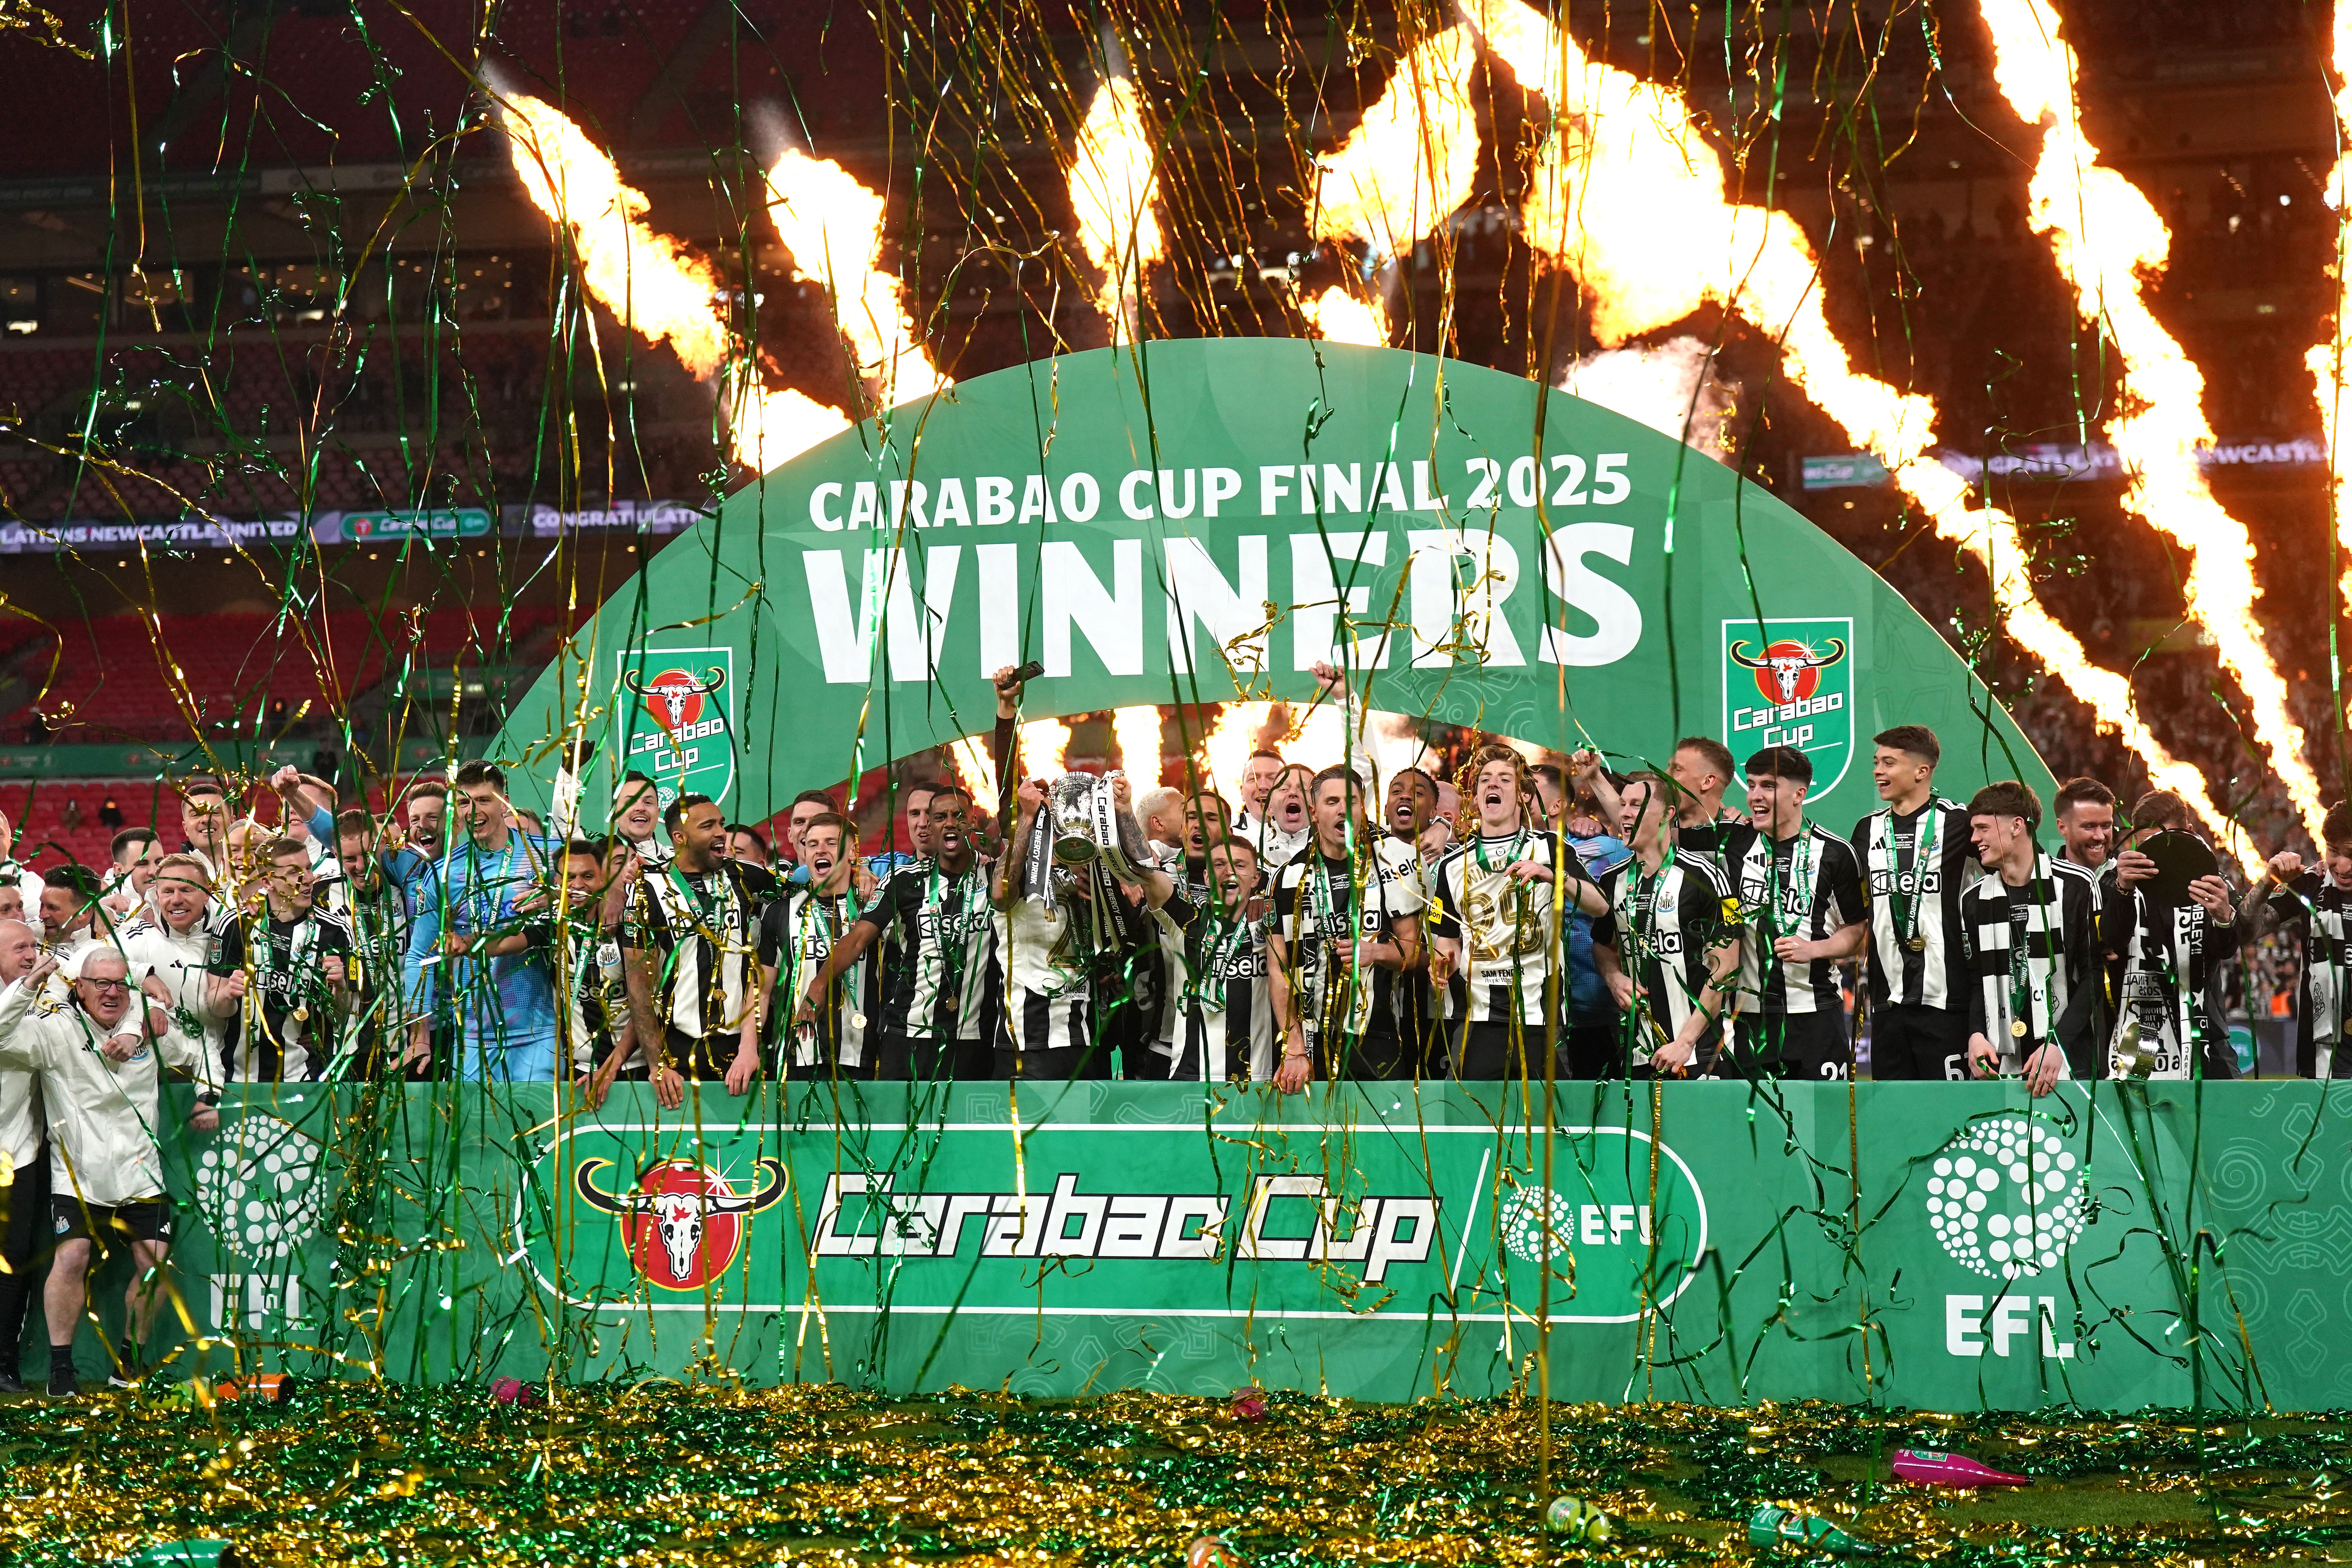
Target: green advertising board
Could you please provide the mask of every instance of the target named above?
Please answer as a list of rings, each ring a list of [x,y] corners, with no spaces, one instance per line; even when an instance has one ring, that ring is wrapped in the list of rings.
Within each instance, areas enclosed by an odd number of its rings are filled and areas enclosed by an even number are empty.
[[[1358,1085],[1287,1099],[1261,1089],[1136,1084],[809,1087],[731,1098],[711,1086],[677,1112],[625,1086],[595,1113],[541,1089],[247,1089],[214,1133],[174,1133],[166,1162],[183,1207],[175,1275],[205,1358],[329,1377],[841,1380],[904,1391],[957,1384],[1054,1395],[1122,1387],[1214,1394],[1248,1382],[1370,1399],[1490,1394],[1523,1384],[1546,1324],[1556,1398],[1727,1402],[1810,1397],[1935,1407],[2338,1407],[2352,1397],[2352,1370],[2335,1351],[2352,1318],[2336,1242],[2352,1220],[2351,1093],[2308,1082],[2068,1086],[2036,1102],[2013,1085],[1563,1085],[1549,1140],[1522,1086]]]
[[[617,592],[519,705],[492,747],[527,801],[546,792],[558,738],[592,737],[608,776],[629,767],[719,799],[732,817],[754,821],[866,767],[990,728],[990,671],[1034,658],[1045,669],[1024,697],[1031,719],[1136,705],[1312,698],[1318,661],[1345,664],[1370,708],[1471,725],[1557,748],[1595,743],[1623,763],[1663,760],[1680,735],[1713,733],[1741,759],[1769,743],[1800,745],[1815,758],[1817,813],[1839,827],[1874,808],[1868,737],[1898,721],[1930,724],[1945,742],[1944,793],[1964,797],[1988,777],[2051,784],[2031,749],[1939,634],[1858,559],[1759,486],[1664,434],[1528,380],[1423,354],[1294,340],[1217,339],[1087,353],[991,374],[824,442],[737,492]]]

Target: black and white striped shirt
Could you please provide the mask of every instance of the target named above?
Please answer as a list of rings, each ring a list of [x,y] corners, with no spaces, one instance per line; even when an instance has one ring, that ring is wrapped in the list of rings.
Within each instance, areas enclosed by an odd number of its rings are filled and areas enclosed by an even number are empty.
[[[1863,918],[1865,910],[1858,865],[1850,843],[1808,822],[1790,839],[1776,841],[1759,829],[1745,830],[1728,848],[1728,858],[1747,930],[1743,946],[1737,1011],[1741,1015],[1769,1016],[1843,1012],[1843,1000],[1832,959],[1817,959],[1793,968],[1772,952],[1773,942],[1783,935],[1818,942]]]
[[[631,889],[624,945],[651,953],[653,960],[653,1009],[656,1023],[677,1035],[706,1039],[739,1030],[752,1001],[748,973],[757,948],[752,901],[739,868],[730,861],[699,875],[686,873],[674,861],[657,869],[648,867]]]
[[[993,931],[996,975],[1005,999],[1005,1028],[998,1033],[998,1044],[1026,1054],[1083,1049],[1091,1043],[1093,1024],[1087,958],[1073,923],[1075,899],[1063,899],[1050,913],[1039,900],[1023,895],[994,912]]]
[[[1960,898],[1977,873],[1969,816],[1964,806],[1943,797],[1932,797],[1927,805],[1909,816],[1897,816],[1891,805],[1864,817],[1851,836],[1851,845],[1863,870],[1870,916],[1868,982],[1871,1002],[1948,1009],[1966,1006],[1965,988],[1958,983],[1962,972]],[[1918,852],[1922,837],[1928,839],[1927,855]]]
[[[804,1032],[793,1024],[800,998],[851,924],[861,918],[853,894],[825,895],[804,884],[789,888],[783,899],[769,906],[760,922],[759,954],[774,987],[769,1016],[780,1065],[803,1068],[820,1067],[853,1069],[866,1064],[868,1043],[877,1036],[878,993],[877,956],[871,948],[835,978],[814,1012],[814,1026]]]
[[[2098,1077],[2105,1041],[2097,924],[2101,900],[2097,879],[2089,869],[2038,853],[2025,886],[2011,888],[1998,874],[1988,874],[1969,889],[1962,900],[1970,1031],[1992,1042],[2005,1073],[2017,1072],[2026,1058],[2054,1038],[2068,1058],[2068,1076]],[[2011,1026],[2022,1016],[2027,1029],[2019,1037]]]
[[[2269,898],[2269,910],[2281,925],[2302,924],[2305,930],[2296,1011],[2296,1072],[2301,1076],[2326,1079],[2352,1068],[2352,1054],[2342,1051],[2348,975],[2352,975],[2352,892],[2321,871],[2312,870],[2276,889]]]
[[[1265,917],[1232,919],[1212,891],[1187,894],[1170,900],[1165,910],[1182,931],[1184,942],[1182,980],[1172,1000],[1179,1018],[1171,1077],[1188,1081],[1268,1081],[1275,1069],[1275,1035],[1269,989]]]
[[[593,918],[567,921],[564,930],[566,971],[558,980],[570,983],[557,1016],[562,1037],[558,1057],[577,1072],[591,1072],[603,1067],[613,1048],[616,1034],[627,1020],[627,1004],[618,931],[603,929]],[[551,921],[545,931],[544,945],[553,945],[554,929]]]
[[[974,1040],[986,1037],[993,1014],[991,951],[995,912],[988,898],[988,868],[976,863],[957,876],[944,871],[934,859],[922,858],[891,871],[858,920],[877,931],[881,984],[880,1032],[891,1037]]]
[[[2233,929],[2217,925],[2203,906],[2189,899],[2174,906],[2157,901],[2143,885],[2119,889],[2115,878],[2118,861],[2101,868],[2103,944],[2120,959],[2116,1007],[2131,1007],[2140,1021],[2139,1050],[2149,1061],[2144,1077],[2171,1079],[2235,1078],[2235,1058],[2227,1036],[2222,961],[2233,949]]]
[[[1581,859],[1572,850],[1565,858],[1569,880],[1559,886],[1538,880],[1517,881],[1507,874],[1509,865],[1524,860],[1552,868],[1561,865],[1557,833],[1543,829],[1496,837],[1481,835],[1456,845],[1438,862],[1431,877],[1436,912],[1430,933],[1462,944],[1447,989],[1444,1016],[1451,1020],[1485,1024],[1517,1020],[1533,1028],[1543,1026],[1546,982],[1564,980],[1564,960],[1554,906],[1560,900],[1562,913],[1573,912],[1577,885],[1589,879]]]
[[[1359,895],[1349,860],[1311,850],[1282,868],[1273,885],[1274,926],[1284,937],[1292,971],[1295,1005],[1308,1035],[1396,1036],[1410,1024],[1400,1016],[1396,972],[1382,965],[1366,965],[1359,973],[1349,962],[1357,938],[1394,941],[1399,920],[1418,915],[1424,907],[1417,856],[1391,838],[1368,837],[1358,840],[1364,884]]]
[[[1656,1048],[1673,1039],[1693,1013],[1710,977],[1709,950],[1738,933],[1738,908],[1722,874],[1707,859],[1675,856],[1652,876],[1644,873],[1638,857],[1603,876],[1601,884],[1611,903],[1610,912],[1594,923],[1593,942],[1616,950],[1624,971],[1647,993],[1631,1047],[1631,1066],[1645,1068]],[[1722,1027],[1719,1016],[1701,1035],[1694,1061],[1702,1066],[1712,1058]]]

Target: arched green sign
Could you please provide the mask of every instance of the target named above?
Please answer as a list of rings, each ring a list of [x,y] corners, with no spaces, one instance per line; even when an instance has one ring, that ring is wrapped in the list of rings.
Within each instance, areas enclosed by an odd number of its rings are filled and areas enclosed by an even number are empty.
[[[606,605],[513,713],[491,754],[522,763],[517,793],[541,792],[556,737],[583,731],[597,740],[602,779],[632,766],[757,821],[811,786],[991,727],[990,670],[1034,658],[1046,668],[1025,699],[1031,718],[1139,704],[1312,697],[1318,660],[1352,665],[1368,705],[1559,745],[1595,744],[1623,763],[1664,759],[1678,734],[1714,734],[1741,760],[1766,743],[1801,744],[1815,762],[1818,819],[1841,827],[1874,806],[1868,739],[1898,721],[1930,724],[1945,742],[1941,791],[1963,797],[1985,779],[2020,775],[2048,795],[2047,770],[1943,637],[1868,568],[1775,498],[1674,439],[1604,408],[1501,373],[1419,353],[1293,340],[1215,339],[1087,353],[992,374],[824,442],[739,492]]]

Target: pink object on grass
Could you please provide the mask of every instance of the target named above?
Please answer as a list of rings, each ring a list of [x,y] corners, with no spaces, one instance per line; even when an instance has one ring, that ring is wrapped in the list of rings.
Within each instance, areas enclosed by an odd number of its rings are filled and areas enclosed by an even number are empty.
[[[1899,1449],[1893,1455],[1892,1467],[1895,1476],[1909,1481],[1958,1488],[2006,1485],[2031,1485],[2029,1478],[1996,1470],[1966,1455],[1948,1451]]]

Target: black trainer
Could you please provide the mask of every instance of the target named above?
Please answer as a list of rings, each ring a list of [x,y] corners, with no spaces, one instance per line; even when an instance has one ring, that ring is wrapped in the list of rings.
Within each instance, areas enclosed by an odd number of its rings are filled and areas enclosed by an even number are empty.
[[[72,1398],[78,1396],[79,1391],[74,1372],[70,1365],[59,1366],[53,1364],[47,1392],[51,1398]]]
[[[27,1386],[15,1371],[0,1374],[0,1394],[21,1394],[28,1392]]]

